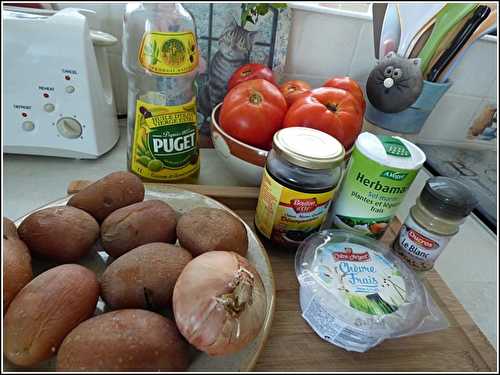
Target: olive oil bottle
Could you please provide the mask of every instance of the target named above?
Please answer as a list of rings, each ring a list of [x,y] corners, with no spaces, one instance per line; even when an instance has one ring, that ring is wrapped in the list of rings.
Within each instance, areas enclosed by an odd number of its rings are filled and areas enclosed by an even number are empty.
[[[123,47],[122,64],[128,76],[128,152],[127,157],[128,169],[146,181],[157,182],[195,182],[200,170],[199,147],[199,132],[197,128],[196,94],[194,81],[196,77],[199,58],[195,25],[193,17],[180,3],[144,3],[127,3],[123,26]]]

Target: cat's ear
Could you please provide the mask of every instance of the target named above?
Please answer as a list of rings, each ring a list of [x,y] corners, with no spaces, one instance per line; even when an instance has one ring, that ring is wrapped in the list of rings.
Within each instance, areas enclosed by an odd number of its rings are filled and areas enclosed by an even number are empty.
[[[384,56],[384,59],[390,59],[396,56],[396,53],[393,51],[390,52]]]
[[[229,25],[231,28],[235,28],[235,27],[239,26],[238,22],[234,16],[233,14],[231,17],[231,21],[230,19],[228,27]]]
[[[410,59],[410,60],[415,66],[419,68],[421,63],[421,58],[413,58],[415,59]]]

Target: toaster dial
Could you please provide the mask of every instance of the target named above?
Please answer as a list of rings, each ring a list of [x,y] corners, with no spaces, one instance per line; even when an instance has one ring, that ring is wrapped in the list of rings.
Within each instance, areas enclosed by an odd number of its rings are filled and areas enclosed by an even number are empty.
[[[82,126],[76,119],[69,117],[63,117],[58,120],[56,124],[58,131],[63,137],[72,139],[80,137],[82,133]]]

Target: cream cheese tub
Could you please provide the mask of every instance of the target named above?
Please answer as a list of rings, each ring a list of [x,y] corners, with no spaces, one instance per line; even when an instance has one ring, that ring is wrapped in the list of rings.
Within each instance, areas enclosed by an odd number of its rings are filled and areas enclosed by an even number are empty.
[[[352,230],[357,233],[375,238],[380,238],[386,230],[389,222],[394,216],[398,207],[403,200],[409,188],[426,159],[424,152],[414,144],[400,137],[390,136],[378,136],[364,131],[357,139],[348,165],[345,177],[335,202],[322,226],[322,229],[335,228]]]
[[[364,352],[388,338],[404,336],[448,327],[446,319],[429,297],[423,285],[416,275],[404,262],[375,240],[343,230],[325,230],[308,237],[298,249],[295,260],[295,268],[300,286],[300,304],[303,317],[317,334],[326,341],[350,351]]]

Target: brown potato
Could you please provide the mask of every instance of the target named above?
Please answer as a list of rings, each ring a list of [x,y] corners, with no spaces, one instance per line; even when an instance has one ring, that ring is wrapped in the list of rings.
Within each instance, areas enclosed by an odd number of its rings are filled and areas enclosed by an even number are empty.
[[[176,235],[175,230],[177,221],[175,211],[166,203],[160,200],[149,200],[118,209],[107,217],[102,224],[101,229],[101,240],[104,250],[111,256],[116,258],[141,245],[154,242],[176,243]]]
[[[37,255],[62,262],[73,262],[77,260],[88,253],[99,236],[99,226],[93,217],[86,212],[77,208],[68,206],[59,206],[42,209],[28,216],[20,225],[18,229],[19,236],[27,245],[33,255]]]
[[[77,327],[64,339],[57,356],[57,371],[179,371],[187,369],[189,364],[188,345],[179,333],[174,322],[156,313],[144,310],[134,309],[126,309],[109,312],[95,317],[82,323]]]
[[[84,267],[74,264],[64,264],[48,270],[38,276],[22,289],[10,304],[4,319],[4,355],[14,364],[25,367],[33,366],[53,356],[56,352],[66,335],[81,322],[91,317],[95,310],[99,294],[99,286],[95,273]]]
[[[175,283],[183,269],[192,258],[191,254],[183,248],[164,243],[150,243],[136,248],[116,259],[111,265],[107,267],[101,278],[101,295],[111,309],[136,308],[160,308],[170,306]]]
[[[3,242],[3,301],[4,315],[8,306],[21,289],[32,280],[33,276],[32,272],[31,257],[29,251],[25,243],[17,237],[4,237]]]
[[[4,239],[14,237],[14,238],[18,238],[17,228],[15,224],[9,219],[5,217],[3,217],[3,233]]]
[[[177,235],[180,245],[188,250],[195,256],[210,251],[232,251],[246,257],[248,246],[248,240],[246,228],[240,220],[225,210],[212,208],[201,207],[197,207],[181,216],[177,226]]]
[[[79,208],[91,214],[98,222],[102,222],[109,214],[118,209],[134,203],[143,201],[145,192],[143,184],[139,177],[129,172],[119,171],[110,174],[90,185],[85,188],[71,197],[67,204],[71,206]]]

